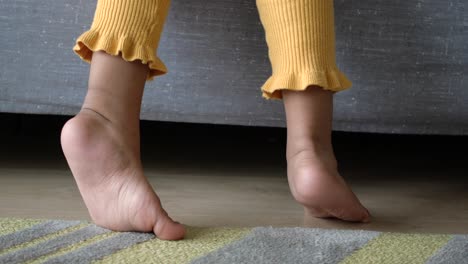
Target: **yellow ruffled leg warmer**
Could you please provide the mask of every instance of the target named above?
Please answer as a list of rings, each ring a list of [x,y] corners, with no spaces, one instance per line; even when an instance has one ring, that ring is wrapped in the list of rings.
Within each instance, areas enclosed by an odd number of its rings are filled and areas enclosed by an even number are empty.
[[[272,75],[261,88],[263,97],[267,99],[282,99],[281,89],[302,91],[311,85],[317,85],[326,90],[339,91],[349,88],[352,84],[342,72],[337,68],[335,60],[335,41],[333,0],[256,0],[258,10],[265,32],[266,41],[269,49],[269,57],[272,68]]]
[[[94,51],[102,50],[111,55],[120,55],[124,60],[128,61],[141,60],[143,64],[148,64],[150,70],[146,80],[152,80],[154,76],[165,74],[168,69],[156,54],[164,24],[167,16],[171,0],[98,0],[93,22],[90,29],[79,36],[73,49],[75,53],[81,57],[85,61],[90,62]]]

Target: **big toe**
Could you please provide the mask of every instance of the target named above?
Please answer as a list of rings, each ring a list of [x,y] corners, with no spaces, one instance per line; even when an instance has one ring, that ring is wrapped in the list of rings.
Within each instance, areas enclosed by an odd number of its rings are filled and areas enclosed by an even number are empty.
[[[367,209],[361,205],[359,203],[358,205],[343,207],[334,208],[328,209],[328,212],[335,217],[346,221],[357,222],[362,222],[366,223],[370,222],[370,215]]]
[[[154,226],[153,230],[156,236],[161,239],[164,240],[179,240],[184,238],[186,230],[185,229],[184,225],[174,221],[169,217],[165,211],[163,211],[159,218],[157,220]]]

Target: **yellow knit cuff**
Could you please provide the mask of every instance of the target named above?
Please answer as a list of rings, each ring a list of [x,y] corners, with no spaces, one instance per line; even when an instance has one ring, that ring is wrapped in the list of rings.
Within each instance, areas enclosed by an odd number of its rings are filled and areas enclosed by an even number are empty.
[[[269,57],[272,68],[272,75],[261,88],[263,97],[267,99],[282,99],[281,89],[301,91],[312,85],[317,85],[326,90],[339,91],[349,88],[352,84],[348,79],[336,66],[335,47],[334,14],[333,0],[256,0],[258,10],[261,22],[264,28],[266,40],[269,51]]]
[[[79,36],[73,49],[75,53],[87,62],[91,62],[93,52],[101,50],[113,56],[121,55],[124,60],[128,61],[141,60],[143,64],[148,64],[149,70],[147,80],[152,80],[154,76],[162,75],[167,73],[167,68],[156,54],[164,24],[170,5],[170,0],[98,0],[93,22],[90,29]]]

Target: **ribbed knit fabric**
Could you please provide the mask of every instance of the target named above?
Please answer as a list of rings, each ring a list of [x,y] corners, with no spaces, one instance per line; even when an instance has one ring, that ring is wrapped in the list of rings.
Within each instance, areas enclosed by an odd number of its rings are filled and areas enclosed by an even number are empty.
[[[317,85],[327,90],[340,91],[349,88],[352,84],[336,66],[335,51],[334,14],[333,0],[256,0],[257,7],[264,30],[269,51],[269,57],[272,68],[272,75],[261,88],[263,97],[269,99],[282,99],[281,90],[285,89],[298,91],[303,90],[312,85]],[[94,51],[102,50],[112,55],[121,55],[126,61],[140,60],[151,68],[146,79],[151,81],[154,76],[165,74],[168,70],[156,54],[163,27],[169,10],[170,0],[98,0],[94,20],[90,29],[79,36],[73,49],[83,60],[90,62]]]
[[[93,22],[90,29],[79,36],[73,49],[75,53],[81,57],[85,61],[90,62],[94,51],[102,50],[111,55],[120,55],[124,60],[128,61],[141,60],[143,64],[148,64],[150,69],[146,80],[152,80],[154,76],[165,74],[167,72],[167,68],[157,55],[157,50],[164,24],[170,5],[170,0],[98,0]]]
[[[272,68],[272,75],[262,86],[263,97],[269,99],[282,99],[281,89],[298,90],[304,90],[311,85],[317,85],[326,90],[339,91],[349,88],[352,84],[342,72],[336,66],[335,55],[334,7],[332,0],[256,0],[258,11],[265,31],[266,39],[269,50],[269,57]]]

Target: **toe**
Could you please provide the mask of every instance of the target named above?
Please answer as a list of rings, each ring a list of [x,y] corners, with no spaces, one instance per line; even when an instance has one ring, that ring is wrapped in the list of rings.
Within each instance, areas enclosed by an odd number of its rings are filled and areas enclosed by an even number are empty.
[[[167,214],[164,210],[163,210],[157,219],[153,230],[156,236],[161,239],[164,240],[179,240],[184,238],[186,232],[185,227],[181,224],[172,220]]]
[[[357,222],[368,222],[370,221],[370,217],[367,212],[367,211],[364,207],[360,206],[356,206],[352,207],[342,207],[331,209],[327,211],[335,217],[346,221]]]
[[[326,218],[333,217],[332,215],[325,210],[324,210],[320,208],[304,207],[306,215],[306,216],[310,216],[318,218]]]
[[[365,208],[365,212],[363,216],[362,221],[363,223],[367,223],[371,222],[371,216],[369,211],[367,211],[369,210]]]

